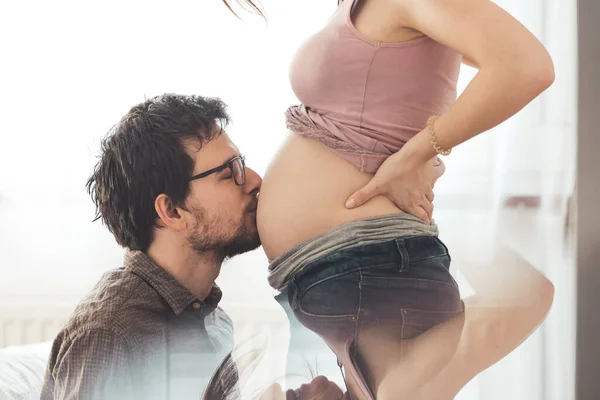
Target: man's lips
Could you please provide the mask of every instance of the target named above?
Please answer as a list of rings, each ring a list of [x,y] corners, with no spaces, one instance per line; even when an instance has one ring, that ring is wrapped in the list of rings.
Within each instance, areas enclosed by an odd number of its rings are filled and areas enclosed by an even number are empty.
[[[247,209],[248,212],[254,212],[257,210],[258,204],[258,194],[256,194],[256,195],[253,202],[251,203]]]

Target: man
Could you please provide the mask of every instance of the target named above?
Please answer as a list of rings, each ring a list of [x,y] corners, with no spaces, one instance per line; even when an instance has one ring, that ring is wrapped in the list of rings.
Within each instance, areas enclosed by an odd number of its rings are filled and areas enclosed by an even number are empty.
[[[257,248],[260,244],[256,226],[256,207],[261,178],[244,164],[244,159],[222,128],[228,121],[225,105],[218,99],[166,94],[148,100],[133,107],[103,140],[100,159],[87,185],[97,210],[97,219],[101,219],[120,245],[127,249],[122,267],[107,272],[77,307],[67,324],[54,341],[45,377],[42,399],[197,399],[220,362],[231,350],[233,342],[232,322],[218,306],[222,293],[214,283],[224,259]]]

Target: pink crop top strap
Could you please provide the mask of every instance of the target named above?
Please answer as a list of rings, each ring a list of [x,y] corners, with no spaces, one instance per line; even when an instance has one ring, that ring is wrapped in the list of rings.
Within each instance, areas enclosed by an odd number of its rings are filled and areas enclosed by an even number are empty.
[[[358,0],[345,0],[323,29],[308,38],[296,53],[291,65],[290,76],[292,88],[302,104],[288,109],[286,116],[286,124],[291,131],[319,140],[337,154],[356,165],[361,171],[374,173],[385,159],[397,151],[411,138],[425,127],[429,116],[444,113],[456,99],[456,87],[462,56],[457,52],[425,36],[407,42],[395,43],[384,43],[372,40],[361,34],[352,24],[351,11]]]

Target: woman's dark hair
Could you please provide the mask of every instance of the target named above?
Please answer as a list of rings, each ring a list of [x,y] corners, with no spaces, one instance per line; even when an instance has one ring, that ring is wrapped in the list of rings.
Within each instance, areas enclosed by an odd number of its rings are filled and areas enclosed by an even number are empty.
[[[256,369],[266,350],[267,345],[266,338],[261,335],[255,335],[238,346],[231,352],[224,359],[213,374],[202,395],[200,400],[241,400],[241,387],[249,384]],[[255,347],[258,338],[259,344]]]
[[[268,345],[268,338],[263,334],[256,334],[251,337],[238,344],[233,351],[229,353],[217,368],[213,374],[202,395],[200,400],[242,400],[242,389],[244,389],[244,394],[251,399],[258,398],[264,391],[267,387],[255,387],[256,377],[254,373],[265,353]]]
[[[152,240],[153,228],[158,226],[154,203],[157,196],[164,193],[168,196],[174,205],[181,207],[189,192],[188,179],[193,172],[194,162],[185,149],[184,142],[191,140],[199,146],[217,137],[229,120],[225,105],[220,99],[189,95],[164,94],[145,101],[133,107],[108,134],[102,141],[100,158],[86,186],[96,207],[96,220],[101,219],[115,238],[118,244],[129,249],[146,251]]]
[[[232,353],[228,354],[215,371],[201,397],[201,400],[242,400],[242,389],[247,389],[249,384],[253,383],[255,377],[253,375],[257,368],[258,364],[264,355],[266,350],[267,343],[265,341],[261,346],[252,350],[233,350],[236,354],[235,359],[239,361],[239,366],[234,360]],[[250,394],[247,390],[243,391],[245,396],[244,400],[258,399],[270,385],[265,385],[261,386],[251,385]],[[301,394],[296,396],[294,389],[288,389],[285,393],[287,399],[304,400],[312,400]],[[309,365],[310,375],[313,382],[322,377],[315,377],[315,373]],[[323,399],[321,394],[313,392],[315,399]],[[248,340],[246,344],[251,343]]]
[[[265,16],[261,9],[251,0],[234,0],[245,9],[249,8],[264,18]],[[230,0],[222,0],[223,2],[226,6],[233,14],[237,16],[237,14],[232,8],[230,4]]]
[[[200,400],[237,400],[241,398],[239,391],[239,377],[237,368],[232,358],[232,354],[230,352],[219,366],[211,378]]]

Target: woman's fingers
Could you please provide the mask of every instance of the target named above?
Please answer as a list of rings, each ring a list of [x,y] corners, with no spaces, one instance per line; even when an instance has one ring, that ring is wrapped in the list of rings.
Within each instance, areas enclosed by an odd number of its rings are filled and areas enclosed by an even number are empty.
[[[425,200],[421,206],[425,211],[427,215],[427,219],[426,222],[430,223],[431,221],[432,216],[434,207],[432,203],[428,200],[425,197],[424,201]]]
[[[429,189],[426,193],[425,195],[427,199],[429,202],[433,202],[433,201],[435,197],[434,193],[432,189]]]
[[[406,210],[409,214],[410,214],[422,220],[427,223],[430,223],[430,218],[427,212],[423,207],[419,206]]]

